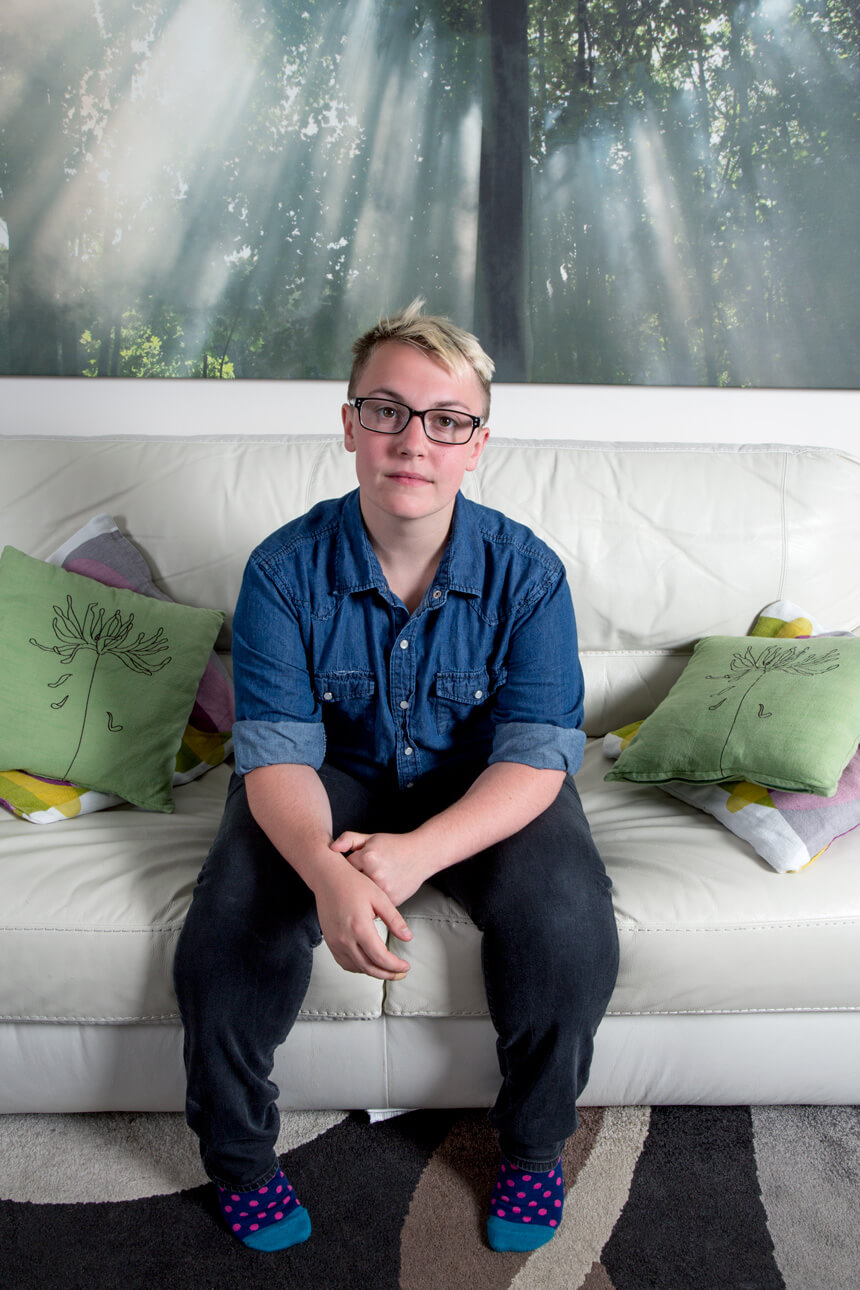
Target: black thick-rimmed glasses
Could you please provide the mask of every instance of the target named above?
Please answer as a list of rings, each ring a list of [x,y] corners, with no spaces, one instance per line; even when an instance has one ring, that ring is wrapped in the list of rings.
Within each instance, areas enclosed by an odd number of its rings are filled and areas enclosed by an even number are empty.
[[[485,419],[458,410],[442,408],[435,408],[418,411],[396,400],[367,397],[356,397],[347,402],[357,410],[360,424],[366,429],[378,433],[395,435],[402,432],[415,415],[421,420],[426,437],[433,442],[451,445],[466,444]]]

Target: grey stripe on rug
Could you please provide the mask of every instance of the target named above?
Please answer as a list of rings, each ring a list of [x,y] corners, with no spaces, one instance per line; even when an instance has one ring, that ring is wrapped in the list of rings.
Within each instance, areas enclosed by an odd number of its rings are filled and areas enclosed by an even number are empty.
[[[857,1252],[860,1247],[860,1108],[853,1107],[751,1107],[757,1168],[762,1199],[786,1290],[807,1290],[814,1285],[827,1290],[855,1290],[860,1283]]]

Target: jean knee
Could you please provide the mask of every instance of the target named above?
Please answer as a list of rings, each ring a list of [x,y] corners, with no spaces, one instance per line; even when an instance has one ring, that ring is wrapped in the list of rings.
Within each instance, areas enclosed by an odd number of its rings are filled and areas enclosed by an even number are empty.
[[[503,988],[508,988],[515,979],[528,995],[562,1009],[602,1016],[617,979],[619,955],[617,929],[608,885],[598,884],[590,897],[569,901],[539,902],[524,896],[515,908],[512,918],[490,919],[484,933],[484,963],[492,976],[500,972]]]

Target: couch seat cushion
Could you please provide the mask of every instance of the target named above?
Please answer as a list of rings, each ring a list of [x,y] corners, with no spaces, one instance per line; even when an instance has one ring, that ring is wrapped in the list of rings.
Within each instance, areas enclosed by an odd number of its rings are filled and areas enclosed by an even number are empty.
[[[179,1020],[172,982],[174,949],[198,874],[217,827],[230,775],[227,766],[176,790],[174,815],[155,815],[127,805],[58,824],[36,826],[0,812],[0,1019],[7,1021],[108,1022],[175,1022]],[[323,944],[314,957],[314,969],[302,1015],[310,1017],[371,1017],[381,1015],[382,983],[340,970]]]
[[[857,833],[836,840],[820,858],[797,874],[777,874],[744,843],[707,816],[651,787],[602,781],[608,765],[599,741],[590,741],[577,783],[598,845],[614,884],[613,895],[621,942],[621,969],[609,1013],[639,1014],[860,1009],[860,838]],[[487,1011],[480,976],[480,935],[454,902],[425,886],[403,909],[415,939],[396,948],[413,965],[407,977],[386,987],[386,1011],[392,1015],[479,1015]]]

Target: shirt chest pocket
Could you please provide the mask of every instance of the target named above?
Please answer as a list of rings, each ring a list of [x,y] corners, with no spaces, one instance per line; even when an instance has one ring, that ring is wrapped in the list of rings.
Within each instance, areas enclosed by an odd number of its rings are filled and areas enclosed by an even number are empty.
[[[324,724],[329,727],[344,729],[356,725],[364,727],[372,722],[376,685],[373,673],[360,671],[337,671],[333,672],[314,674],[314,686],[316,698],[321,706]]]
[[[437,730],[442,735],[450,735],[459,730],[473,729],[488,720],[492,705],[489,701],[504,679],[502,671],[482,668],[468,671],[438,672],[435,678],[434,711]]]

